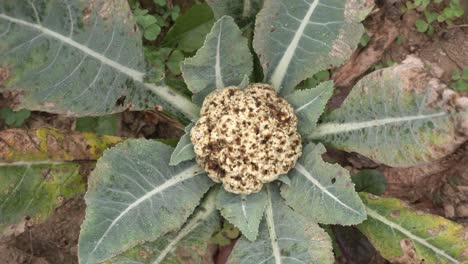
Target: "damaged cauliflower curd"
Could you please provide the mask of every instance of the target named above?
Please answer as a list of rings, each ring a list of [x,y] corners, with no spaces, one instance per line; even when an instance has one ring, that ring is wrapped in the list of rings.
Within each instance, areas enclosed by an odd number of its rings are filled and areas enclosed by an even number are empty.
[[[190,136],[193,143],[197,161],[205,170],[213,181],[223,183],[225,190],[233,193],[248,194],[260,191],[264,183],[273,181],[293,168],[302,151],[301,139],[297,129],[297,118],[293,109],[286,100],[278,96],[271,86],[266,84],[252,84],[243,90],[233,86],[216,90],[206,97],[201,110],[201,116],[191,131]]]

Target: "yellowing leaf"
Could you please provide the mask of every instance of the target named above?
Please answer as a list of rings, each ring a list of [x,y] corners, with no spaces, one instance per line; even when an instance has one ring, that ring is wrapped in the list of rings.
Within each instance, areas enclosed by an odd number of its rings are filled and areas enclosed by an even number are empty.
[[[406,205],[400,200],[392,198],[381,198],[367,194],[361,192],[361,197],[367,207],[368,219],[357,227],[369,238],[371,242],[380,252],[384,257],[390,260],[396,260],[404,255],[402,244],[408,251],[408,240],[412,243],[416,254],[420,261],[426,263],[466,263],[468,260],[468,230],[461,225],[441,217],[413,210]]]

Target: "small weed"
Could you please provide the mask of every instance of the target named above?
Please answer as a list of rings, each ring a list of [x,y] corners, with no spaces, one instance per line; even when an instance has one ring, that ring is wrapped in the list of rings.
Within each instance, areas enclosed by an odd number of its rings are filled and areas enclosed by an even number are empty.
[[[133,9],[135,20],[138,25],[143,33],[144,38],[149,41],[155,41],[159,37],[162,28],[169,26],[176,20],[179,15],[180,11],[180,7],[176,5],[169,5],[166,0],[153,0],[155,12],[151,12],[147,9],[142,8],[136,0],[130,1],[130,5]]]
[[[431,11],[428,9],[434,9],[434,6],[442,4],[443,0],[414,0],[412,1],[407,1],[405,7],[401,8],[403,13],[409,10],[417,9],[425,15],[421,18],[415,21],[415,27],[418,32],[425,33],[430,36],[434,34],[434,23],[444,23],[452,27],[454,20],[463,16],[464,12],[459,0],[451,0],[441,9],[437,12]]]
[[[368,44],[371,38],[370,37],[367,33],[364,33],[361,38],[360,43],[360,44],[362,47],[366,47]]]
[[[14,127],[19,127],[23,125],[26,120],[30,117],[31,113],[31,111],[22,109],[22,110],[17,111],[11,110],[13,109],[6,107],[8,108],[1,108],[0,111],[0,119],[4,120],[7,126]]]
[[[452,79],[451,86],[456,90],[462,92],[468,91],[468,68],[464,68],[463,71],[457,70],[453,72],[452,73]]]

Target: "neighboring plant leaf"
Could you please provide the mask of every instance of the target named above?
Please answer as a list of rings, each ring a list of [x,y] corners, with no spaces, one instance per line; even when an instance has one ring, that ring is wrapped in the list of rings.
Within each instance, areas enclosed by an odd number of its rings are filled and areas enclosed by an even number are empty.
[[[30,117],[31,113],[29,110],[27,110],[23,109],[18,111],[14,111],[10,108],[7,107],[5,108],[0,109],[0,119],[2,119],[5,121],[6,125],[13,127],[19,127],[23,125],[26,120]]]
[[[362,192],[361,196],[367,207],[368,219],[357,227],[363,232],[386,259],[398,262],[398,258],[403,257],[404,252],[403,247],[407,250],[409,246],[414,247],[416,261],[420,261],[426,263],[467,263],[468,241],[466,238],[467,232],[463,226],[439,216],[432,215],[418,211],[412,210],[400,200],[392,198],[379,198]]]
[[[353,175],[350,177],[355,185],[356,192],[363,192],[370,193],[374,195],[380,195],[384,193],[386,188],[386,180],[384,175],[380,172],[376,170],[372,169],[364,169]]]
[[[203,44],[206,36],[210,31],[214,22],[213,14],[209,6],[205,4],[195,4],[188,10],[185,13],[178,17],[174,24],[165,37],[163,42],[163,46],[168,47],[176,48],[186,52],[194,52],[200,48]]]
[[[96,160],[100,157],[105,149],[121,141],[122,138],[111,136],[102,136],[91,133],[62,132],[54,129],[41,128],[32,130],[11,129],[0,131],[0,166],[15,165],[26,165],[63,163],[67,161],[77,161]]]
[[[333,81],[328,81],[321,84],[314,88],[296,91],[289,95],[285,98],[294,108],[296,114],[298,118],[298,129],[301,134],[306,134],[311,132],[316,126],[317,122],[319,118],[323,112],[328,101],[333,93]]]
[[[234,18],[238,24],[245,24],[249,22],[254,19],[256,14],[258,13],[261,8],[263,4],[263,0],[207,0],[208,5],[212,8],[216,19],[218,19],[225,15],[230,16]]]
[[[243,37],[241,32],[231,17],[224,16],[215,23],[210,33],[208,34],[203,47],[199,49],[194,57],[185,59],[182,65],[182,73],[188,87],[194,94],[202,92],[205,95],[214,90],[233,85],[239,85],[243,80],[245,75],[250,75],[253,68],[252,56],[248,48],[247,39]],[[198,98],[200,105],[203,98]]]
[[[243,237],[238,240],[228,260],[227,264],[248,263],[265,263],[269,264],[280,263],[333,263],[334,259],[332,251],[331,239],[323,229],[313,222],[307,221],[285,204],[280,196],[278,188],[275,184],[266,184],[267,192],[267,205],[265,213],[265,219],[261,222],[260,227],[259,236],[256,241],[252,242]]]
[[[245,237],[251,241],[253,241],[257,238],[259,225],[263,215],[267,201],[266,193],[264,190],[250,195],[240,195],[227,192],[222,189],[218,194],[216,201],[216,206],[220,211],[222,216],[240,230]]]
[[[364,31],[363,26],[359,23],[367,13],[371,10],[370,1],[360,0],[333,1],[317,0],[306,1],[302,0],[266,0],[263,8],[258,15],[256,21],[255,35],[253,45],[260,59],[265,75],[265,80],[270,83],[283,94],[291,92],[293,88],[303,80],[322,70],[327,69],[341,64],[350,57],[353,51],[357,46]]]
[[[192,123],[185,128],[185,133],[181,138],[178,143],[171,156],[169,164],[173,166],[177,165],[181,162],[188,160],[194,159],[195,158],[195,154],[194,150],[193,145],[190,139],[190,132],[194,124]]]
[[[139,245],[112,259],[107,263],[118,264],[126,264],[130,263],[137,264],[148,264],[171,263],[177,264],[194,263],[204,263],[214,256],[210,255],[208,245],[213,233],[220,229],[220,218],[215,206],[216,190],[211,190],[200,206],[188,220],[180,230],[167,234],[155,241]]]
[[[330,114],[322,117],[323,123],[309,135],[309,139],[320,140],[342,150],[350,152],[357,152],[375,161],[396,167],[406,167],[427,162],[441,158],[451,153],[468,138],[468,127],[464,124],[468,123],[468,107],[463,104],[463,100],[435,79],[429,77],[423,64],[418,58],[410,57],[400,65],[373,72],[361,79],[351,92],[341,107]]]
[[[120,141],[118,137],[100,136],[89,133],[80,133],[70,132],[65,134],[56,130],[44,129],[28,130],[12,129],[0,131],[0,236],[24,231],[27,216],[27,223],[38,224],[46,220],[63,201],[85,192],[85,185],[84,176],[78,164],[70,163],[75,160],[86,161],[93,161],[100,157],[104,149]]]
[[[81,264],[99,263],[108,259],[145,241],[153,241],[165,234],[180,228],[198,204],[203,195],[213,183],[195,162],[186,162],[176,167],[169,166],[169,161],[173,148],[155,141],[134,139],[126,141],[105,152],[103,156],[98,162],[95,169],[89,178],[88,189],[85,199],[87,204],[86,217],[81,228],[79,244],[79,259]]]
[[[66,199],[72,198],[85,192],[85,183],[83,177],[79,172],[80,166],[72,163],[64,164],[45,163],[41,165],[32,165],[25,162],[21,165],[0,166],[0,236],[9,234],[25,228],[25,219],[27,216],[27,221],[36,225],[43,222],[53,213],[55,208],[60,205]]]
[[[2,37],[0,48],[0,68],[7,69],[8,74],[1,90],[11,92],[18,107],[77,116],[90,115],[99,115],[131,109],[149,109],[161,104],[168,110],[189,118],[195,118],[198,108],[186,98],[173,92],[169,87],[144,83],[145,69],[141,36],[138,32],[134,32],[134,27],[127,1],[117,0],[110,3],[104,0],[90,1],[71,0],[67,1],[23,1],[3,0],[0,6],[0,30]]]
[[[281,192],[287,204],[291,206],[294,210],[306,217],[308,221],[312,221],[325,224],[337,224],[346,225],[357,224],[366,219],[365,207],[354,189],[354,185],[351,181],[348,171],[337,164],[331,164],[324,162],[321,156],[326,151],[323,145],[317,145],[310,143],[304,147],[302,156],[296,164],[295,168],[288,173],[291,179],[291,185],[282,185]]]
[[[76,119],[76,123],[75,130],[83,132],[94,132],[99,134],[108,135],[116,135],[117,133],[119,117],[116,115],[105,115],[107,116],[93,117],[82,117]]]

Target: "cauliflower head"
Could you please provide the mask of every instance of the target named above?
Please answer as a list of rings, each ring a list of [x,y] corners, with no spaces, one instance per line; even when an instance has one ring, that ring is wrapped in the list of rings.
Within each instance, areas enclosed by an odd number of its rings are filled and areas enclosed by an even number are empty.
[[[273,181],[293,168],[302,151],[301,137],[297,130],[297,118],[293,109],[286,100],[280,97],[270,85],[264,84],[252,84],[242,90],[234,86],[216,90],[206,97],[201,110],[200,118],[190,132],[190,137],[194,147],[197,162],[203,167],[213,181],[223,183],[225,190],[233,193],[248,194],[260,191],[264,183]]]

